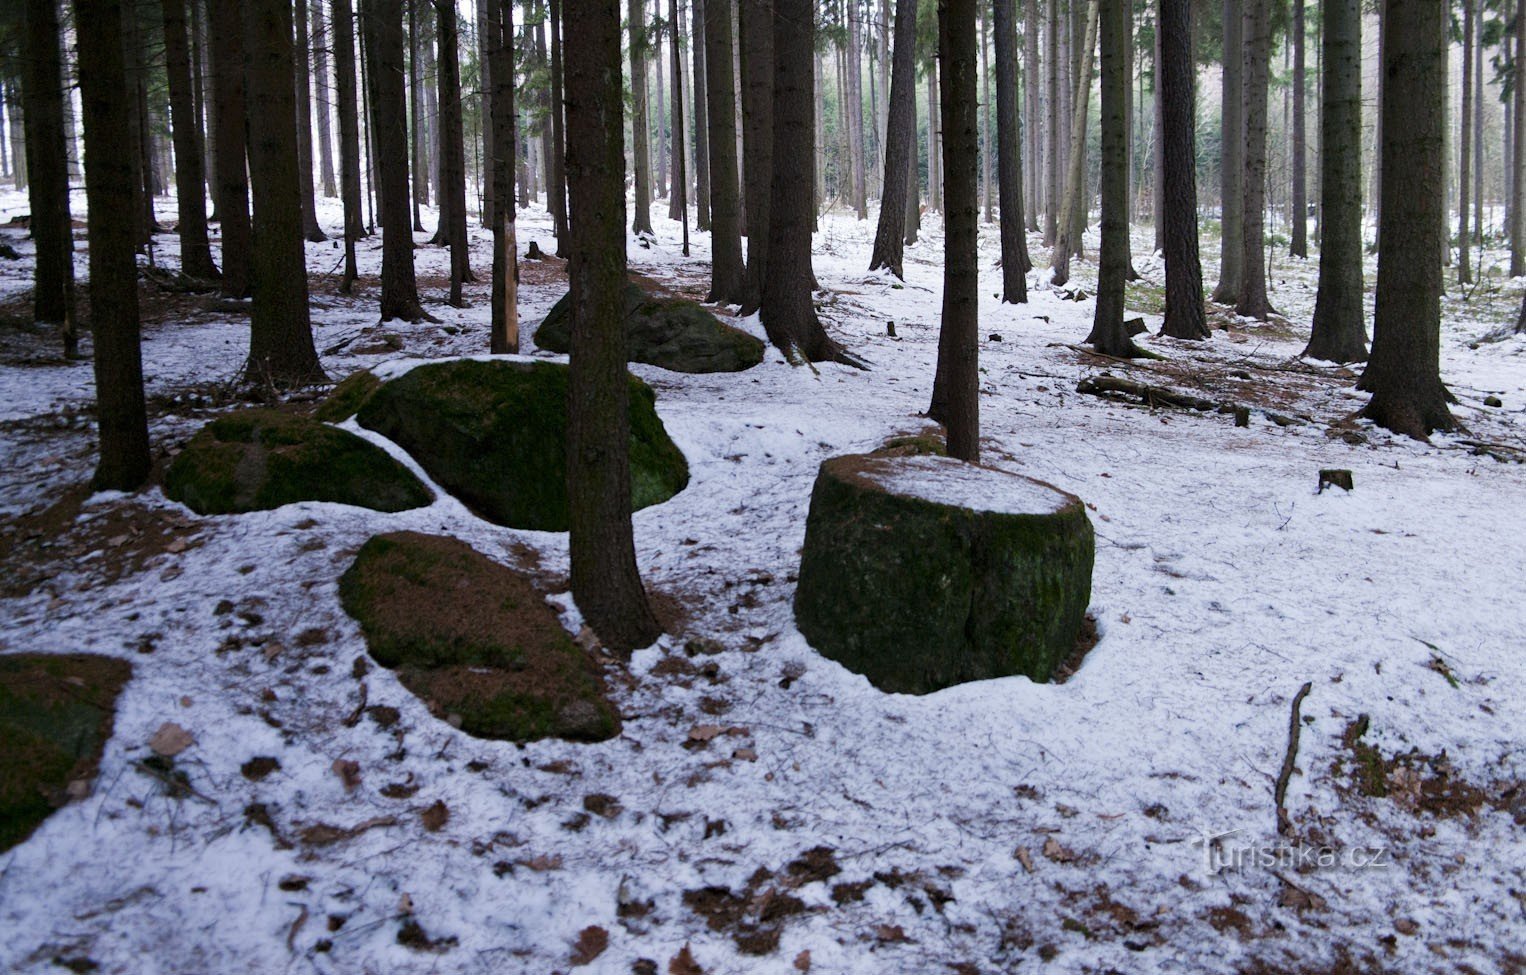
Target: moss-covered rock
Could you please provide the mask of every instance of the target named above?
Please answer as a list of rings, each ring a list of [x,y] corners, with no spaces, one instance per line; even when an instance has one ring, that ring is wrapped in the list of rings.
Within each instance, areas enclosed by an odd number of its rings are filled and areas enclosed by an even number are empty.
[[[413,474],[378,447],[353,434],[300,415],[265,409],[242,411],[216,419],[200,430],[165,472],[165,494],[204,515],[266,510],[301,501],[329,501],[394,512],[431,503],[432,494]]]
[[[541,362],[454,360],[420,366],[382,385],[363,405],[356,417],[361,425],[382,434],[407,450],[436,482],[482,518],[510,527],[564,532],[569,526],[565,455],[567,398],[567,366]],[[668,500],[688,483],[686,459],[668,437],[655,410],[655,395],[646,384],[630,376],[630,458],[633,510]]]
[[[603,680],[587,654],[573,643],[550,608],[526,578],[455,539],[402,531],[370,538],[339,582],[339,596],[344,609],[359,622],[373,657],[442,717],[459,716],[461,729],[478,737],[524,741],[548,737],[593,741],[609,739],[620,730],[619,716],[607,699]]]
[[[132,673],[128,662],[94,655],[0,655],[0,852],[23,842],[55,809],[67,803],[73,782],[87,787],[94,776],[103,746],[112,734],[115,698]]]
[[[765,349],[764,342],[747,333],[724,323],[699,303],[690,300],[652,296],[635,283],[627,283],[623,295],[629,361],[646,363],[677,372],[694,373],[739,372],[761,363]],[[556,303],[533,335],[537,347],[565,354],[570,350],[571,320],[570,293]]]
[[[836,457],[821,464],[812,497],[794,607],[798,627],[817,650],[892,692],[923,693],[968,681],[1019,674],[1044,682],[1075,646],[1089,600],[1094,550],[1093,530],[1080,500],[1042,482],[940,456],[880,454]]]
[[[381,380],[368,370],[363,369],[355,372],[336,385],[324,402],[315,410],[315,418],[328,423],[339,423],[353,416],[365,402],[381,385]]]

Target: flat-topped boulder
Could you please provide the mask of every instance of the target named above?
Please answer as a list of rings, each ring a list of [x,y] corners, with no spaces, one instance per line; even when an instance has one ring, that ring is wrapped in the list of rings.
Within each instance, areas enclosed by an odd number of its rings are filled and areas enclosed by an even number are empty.
[[[1093,530],[1080,499],[1038,480],[941,456],[891,453],[834,457],[821,463],[812,496],[794,606],[798,628],[817,650],[890,692],[923,693],[969,681],[1017,674],[1045,682],[1075,647],[1089,601],[1094,550]]]
[[[341,606],[359,622],[373,659],[396,673],[400,682],[438,714],[473,736],[522,742],[549,737],[596,742],[613,736],[621,729],[618,714],[607,698],[603,679],[589,656],[573,642],[549,606],[525,576],[492,560],[457,539],[411,532],[378,535],[367,541],[339,582]]]
[[[569,528],[565,454],[567,418],[568,367],[548,362],[461,359],[418,366],[368,392],[355,417],[360,425],[384,435],[409,453],[436,483],[484,519],[509,527],[562,532]],[[665,501],[683,489],[688,479],[687,463],[656,415],[654,391],[638,378],[628,376],[632,510]]]
[[[23,842],[51,813],[72,799],[89,794],[104,744],[112,736],[115,700],[133,670],[127,661],[95,655],[0,654],[0,852]]]
[[[623,294],[628,360],[686,373],[739,372],[761,363],[766,345],[759,339],[723,322],[703,306],[690,300],[652,295],[633,282],[627,282]],[[571,330],[571,293],[557,301],[533,335],[537,347],[559,353],[569,353]]]
[[[238,411],[212,421],[196,434],[168,468],[164,483],[165,494],[202,514],[222,514],[266,510],[301,501],[329,501],[394,512],[432,503],[433,495],[418,478],[379,447],[354,434],[303,415],[268,409]]]

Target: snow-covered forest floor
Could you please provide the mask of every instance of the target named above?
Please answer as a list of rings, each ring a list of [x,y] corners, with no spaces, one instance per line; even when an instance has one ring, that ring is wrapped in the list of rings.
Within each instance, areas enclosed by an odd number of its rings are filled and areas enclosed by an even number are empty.
[[[936,216],[908,255],[906,284],[865,271],[874,225],[833,213],[815,240],[820,310],[832,334],[873,367],[790,367],[776,351],[745,374],[683,375],[637,364],[692,472],[684,492],[633,517],[642,576],[682,629],[627,661],[609,660],[624,734],[600,745],[477,741],[435,718],[384,669],[356,669],[366,644],[336,598],[336,581],[368,536],[402,528],[457,536],[493,558],[533,569],[575,633],[565,535],[496,528],[448,497],[400,515],[316,502],[240,516],[200,517],[160,493],[87,495],[94,448],[89,361],[63,363],[55,336],[24,324],[32,247],[19,230],[0,228],[25,259],[0,266],[0,652],[101,652],[133,663],[93,793],[63,808],[0,863],[0,970],[127,972],[570,972],[605,932],[609,947],[580,970],[607,972],[1373,972],[1512,972],[1526,967],[1526,635],[1520,588],[1526,518],[1526,337],[1478,341],[1515,315],[1524,282],[1506,280],[1497,253],[1486,285],[1445,299],[1441,365],[1466,432],[1416,444],[1355,420],[1354,371],[1302,360],[1318,265],[1275,255],[1271,294],[1288,321],[1235,321],[1201,344],[1158,339],[1162,269],[1138,236],[1129,305],[1152,329],[1139,341],[1164,359],[1123,364],[1080,350],[1094,306],[1038,287],[1027,306],[998,305],[995,226],[982,226],[981,415],[986,463],[1054,483],[1086,500],[1099,538],[1091,609],[1101,638],[1067,683],[991,680],[920,697],[888,695],[810,649],[793,624],[791,601],[811,486],[820,460],[922,429],[935,361],[943,264]],[[376,324],[377,238],[360,243],[363,280],[354,299],[336,294],[339,244],[308,244],[316,343],[331,378],[398,360],[485,353],[487,241],[477,230],[470,309],[446,307],[446,252],[419,249],[420,290],[441,325]],[[232,385],[247,348],[246,323],[145,283],[143,347],[155,451],[168,456],[210,417],[241,405]],[[1077,381],[1104,373],[1251,408],[1248,429],[1228,415],[1134,406],[1076,393]],[[656,247],[629,246],[631,268],[698,298],[709,280],[704,234],[686,259],[660,203]],[[138,764],[167,720],[196,737],[176,761],[193,791],[176,799]],[[523,343],[566,284],[561,261],[523,264]],[[1290,701],[1310,681],[1287,806],[1293,829],[1278,839],[1273,788],[1289,744]],[[519,243],[555,250],[544,210],[521,213]],[[1315,492],[1320,468],[1350,468],[1356,490]],[[258,781],[240,772],[257,755],[280,765]],[[360,705],[397,709],[395,725],[360,717]],[[335,760],[358,762],[361,786],[347,790]],[[173,236],[161,235],[155,260],[176,267]],[[439,802],[449,819],[431,830],[419,814]],[[0,222],[26,206],[12,193],[0,198]],[[1080,263],[1073,282],[1090,292],[1096,266]],[[1210,288],[1217,240],[1203,241]]]

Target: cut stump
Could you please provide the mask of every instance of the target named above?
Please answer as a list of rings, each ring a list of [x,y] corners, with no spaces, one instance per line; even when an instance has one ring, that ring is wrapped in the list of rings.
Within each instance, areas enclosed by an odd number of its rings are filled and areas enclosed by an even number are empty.
[[[1014,474],[933,455],[850,455],[829,459],[821,464],[812,497],[794,607],[799,628],[816,649],[889,692],[924,693],[970,681],[1017,674],[1045,682],[1073,649],[1089,603],[1094,552],[1093,530],[1081,500],[1048,484]]]

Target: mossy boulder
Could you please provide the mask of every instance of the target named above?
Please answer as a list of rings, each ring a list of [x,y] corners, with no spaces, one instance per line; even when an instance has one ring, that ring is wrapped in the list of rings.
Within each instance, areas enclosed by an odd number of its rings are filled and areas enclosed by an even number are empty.
[[[358,411],[358,423],[395,441],[419,462],[432,479],[483,519],[514,528],[565,532],[569,526],[565,455],[568,377],[567,366],[543,362],[454,360],[417,367],[378,388]],[[688,483],[686,459],[667,435],[655,410],[655,394],[645,382],[629,377],[630,455],[633,510],[668,500]]]
[[[132,673],[128,662],[94,655],[0,655],[0,852],[23,842],[50,814],[73,795],[84,794],[95,775],[102,749],[112,734],[115,698]]]
[[[318,420],[329,423],[339,423],[353,416],[365,402],[382,384],[381,380],[369,370],[362,369],[355,372],[337,384],[326,399],[315,409],[315,416]]]
[[[433,501],[431,492],[405,467],[375,445],[355,435],[302,415],[256,408],[215,419],[196,434],[166,471],[164,493],[204,515],[266,510],[301,501],[330,501],[392,512],[423,506]]]
[[[923,693],[969,681],[1018,674],[1045,682],[1076,645],[1089,600],[1094,551],[1093,530],[1080,500],[1040,481],[935,455],[874,454],[834,457],[821,464],[812,497],[794,607],[798,627],[816,649],[890,692]]]
[[[452,538],[408,532],[378,535],[367,541],[338,584],[342,607],[359,622],[374,660],[397,673],[400,682],[442,717],[458,716],[462,730],[479,737],[523,742],[548,737],[597,742],[613,736],[621,729],[618,714],[607,698],[603,679],[587,654],[573,643],[550,608],[525,577]]]
[[[752,335],[723,323],[699,303],[688,300],[653,296],[634,283],[627,283],[623,293],[628,359],[679,372],[692,373],[740,372],[762,362],[765,344]],[[553,306],[533,336],[538,348],[565,354],[570,350],[571,322],[570,292]]]

